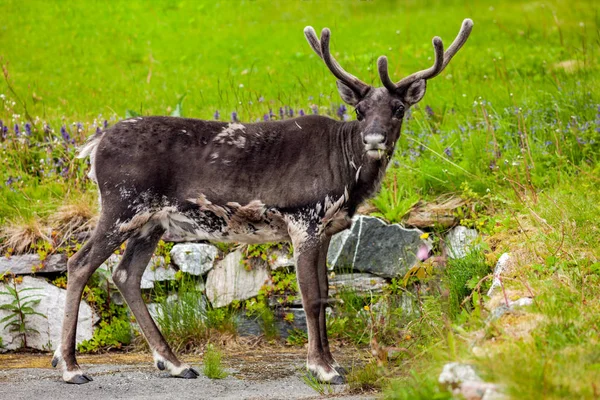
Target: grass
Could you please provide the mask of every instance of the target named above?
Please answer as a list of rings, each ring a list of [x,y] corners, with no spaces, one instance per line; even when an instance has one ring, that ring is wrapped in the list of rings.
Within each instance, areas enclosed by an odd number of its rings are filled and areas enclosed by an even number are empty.
[[[222,357],[220,351],[210,344],[208,344],[205,349],[203,360],[203,372],[205,376],[211,379],[221,379],[226,378],[228,374],[223,368],[221,359]]]
[[[205,2],[135,1],[98,4],[6,0],[0,6],[0,54],[5,75],[0,84],[0,244],[3,252],[73,250],[76,244],[63,239],[83,224],[94,225],[96,192],[87,175],[87,161],[75,159],[76,147],[90,134],[133,112],[144,115],[177,113],[191,117],[230,120],[233,112],[241,121],[288,118],[301,112],[353,117],[351,110],[341,109],[334,78],[311,51],[301,33],[305,25],[332,28],[332,50],[344,68],[368,82],[380,85],[374,62],[380,54],[388,55],[391,75],[398,78],[431,65],[431,36],[440,35],[448,46],[465,16],[475,20],[473,35],[441,76],[429,82],[425,99],[410,112],[380,194],[372,203],[380,216],[391,222],[402,221],[417,201],[426,202],[442,198],[462,198],[463,204],[454,211],[460,222],[486,235],[480,251],[444,266],[424,265],[407,289],[398,278],[383,295],[366,299],[346,293],[329,318],[330,333],[338,342],[370,347],[375,367],[356,371],[356,387],[383,387],[386,398],[449,398],[437,385],[437,375],[446,361],[473,363],[486,379],[501,384],[509,394],[521,398],[590,398],[599,396],[599,303],[600,127],[600,8],[592,1],[503,2],[413,1],[291,2],[241,1],[237,3]],[[172,305],[160,327],[179,349],[197,345],[196,337],[207,338],[207,327],[232,326],[229,311],[206,309],[201,327],[188,322],[199,318],[193,300]],[[504,302],[503,294],[487,300],[478,281],[490,272],[498,257],[509,250],[515,262],[502,281],[509,300],[534,294],[535,305],[487,323],[490,305]],[[437,227],[431,231],[439,254],[445,229]],[[276,289],[286,295],[291,284],[284,276]],[[408,297],[416,312],[403,312]],[[300,333],[291,342],[305,342]]]

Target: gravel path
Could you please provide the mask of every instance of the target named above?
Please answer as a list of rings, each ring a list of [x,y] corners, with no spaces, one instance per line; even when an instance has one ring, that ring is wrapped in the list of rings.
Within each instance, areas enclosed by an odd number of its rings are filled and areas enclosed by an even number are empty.
[[[359,396],[345,394],[347,387],[343,386],[331,387],[334,392],[326,396],[321,395],[305,383],[302,377],[303,353],[289,352],[275,354],[255,351],[237,354],[235,357],[227,356],[230,374],[226,379],[212,380],[201,375],[198,379],[190,380],[171,378],[167,374],[152,367],[150,356],[143,354],[118,354],[83,356],[79,358],[80,366],[93,377],[94,381],[84,385],[65,385],[60,378],[60,372],[49,367],[51,356],[47,354],[8,354],[0,355],[0,400],[58,399],[62,400],[73,399],[141,399],[311,399],[329,397],[347,399],[366,399],[374,396]],[[200,358],[192,356],[184,359],[201,371]]]

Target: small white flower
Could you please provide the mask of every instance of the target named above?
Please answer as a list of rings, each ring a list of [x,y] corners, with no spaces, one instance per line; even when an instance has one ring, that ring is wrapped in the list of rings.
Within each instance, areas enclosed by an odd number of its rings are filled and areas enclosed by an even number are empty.
[[[243,88],[244,86],[241,82],[239,85],[239,88]]]

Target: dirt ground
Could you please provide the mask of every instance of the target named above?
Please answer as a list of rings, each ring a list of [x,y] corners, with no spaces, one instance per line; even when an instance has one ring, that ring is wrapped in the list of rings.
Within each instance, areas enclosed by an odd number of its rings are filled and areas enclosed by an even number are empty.
[[[328,397],[346,399],[362,399],[373,398],[377,395],[349,395],[347,386],[332,386],[328,394],[322,395],[306,384],[304,378],[305,349],[288,348],[259,348],[255,349],[226,352],[223,360],[229,374],[225,379],[217,380],[208,379],[201,373],[199,379],[189,380],[172,378],[153,367],[151,354],[145,353],[114,353],[78,356],[80,366],[93,377],[94,381],[84,385],[69,385],[62,382],[60,372],[50,366],[51,354],[18,353],[0,354],[0,400],[66,399],[173,399],[312,399]],[[201,372],[201,356],[189,355],[182,358]],[[341,352],[338,360],[344,365],[352,366],[349,355]]]

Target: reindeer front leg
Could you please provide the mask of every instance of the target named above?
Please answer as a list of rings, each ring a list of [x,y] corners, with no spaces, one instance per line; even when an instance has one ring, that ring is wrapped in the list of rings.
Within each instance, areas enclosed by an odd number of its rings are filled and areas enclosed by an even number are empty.
[[[331,359],[325,337],[323,337],[320,326],[321,314],[324,310],[324,305],[328,298],[321,298],[322,292],[320,288],[319,269],[319,257],[322,246],[321,240],[316,234],[316,230],[307,229],[300,232],[290,232],[294,249],[297,267],[297,276],[301,294],[303,306],[306,314],[308,330],[308,344],[307,369],[320,381],[335,384],[342,384],[346,381],[336,370],[329,360]]]

